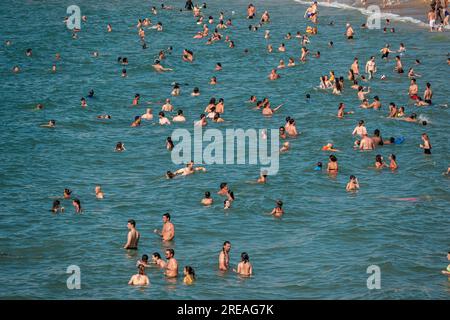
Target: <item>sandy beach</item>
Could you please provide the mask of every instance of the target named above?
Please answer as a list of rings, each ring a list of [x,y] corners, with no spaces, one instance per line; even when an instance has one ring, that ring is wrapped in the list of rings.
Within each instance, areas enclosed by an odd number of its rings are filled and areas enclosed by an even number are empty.
[[[427,13],[430,7],[431,0],[408,0],[398,1],[400,3],[396,3],[397,1],[393,0],[388,1],[388,3],[392,3],[383,8],[383,1],[377,0],[370,0],[366,2],[366,5],[362,5],[360,1],[356,1],[354,6],[361,7],[366,7],[370,5],[380,5],[382,12],[387,13],[397,14],[401,16],[407,17],[411,17],[422,21],[427,23]]]

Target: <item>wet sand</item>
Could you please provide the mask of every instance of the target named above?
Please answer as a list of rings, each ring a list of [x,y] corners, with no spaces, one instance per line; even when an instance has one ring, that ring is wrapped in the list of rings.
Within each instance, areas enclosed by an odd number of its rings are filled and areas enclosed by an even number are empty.
[[[431,0],[405,0],[397,2],[396,0],[391,0],[387,2],[393,4],[388,4],[384,9],[382,6],[384,1],[376,0],[368,0],[364,6],[358,1],[353,5],[356,7],[366,7],[370,5],[379,5],[383,13],[388,13],[397,14],[401,16],[407,17],[411,17],[422,21],[427,23],[427,14],[430,8]]]

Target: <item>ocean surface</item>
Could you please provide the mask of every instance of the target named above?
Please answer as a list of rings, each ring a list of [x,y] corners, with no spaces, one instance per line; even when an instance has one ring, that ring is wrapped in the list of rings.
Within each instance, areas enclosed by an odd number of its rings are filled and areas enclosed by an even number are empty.
[[[210,1],[203,14],[217,18],[220,11],[233,20],[234,27],[222,32],[236,42],[232,50],[223,41],[210,46],[192,36],[201,29],[189,12],[161,11],[154,17],[148,9],[161,1],[13,1],[0,3],[1,140],[0,183],[0,299],[450,299],[450,281],[439,272],[447,266],[446,254],[450,249],[450,177],[443,175],[449,164],[449,68],[446,55],[450,50],[449,33],[429,33],[427,29],[410,22],[392,21],[397,32],[384,34],[381,30],[362,30],[358,27],[367,20],[359,11],[320,6],[319,34],[311,37],[310,53],[321,52],[320,60],[310,55],[306,64],[298,63],[300,47],[297,39],[283,40],[285,33],[304,32],[308,22],[303,17],[306,5],[289,0],[253,1],[259,14],[268,9],[273,21],[256,32],[248,31],[249,20],[245,19],[248,0]],[[209,123],[208,128],[277,129],[288,115],[296,119],[301,136],[290,140],[292,150],[280,156],[280,171],[264,185],[251,184],[259,175],[258,165],[208,165],[206,173],[170,180],[164,178],[165,171],[181,167],[172,163],[164,142],[176,127],[192,130],[192,121],[197,120],[212,96],[225,99],[224,124]],[[184,286],[181,275],[175,283],[165,280],[160,270],[148,269],[151,285],[145,289],[126,285],[136,271],[135,262],[142,254],[163,253],[165,246],[151,231],[162,226],[161,215],[170,211],[177,234],[171,244],[181,267],[191,264],[198,278],[194,286]],[[380,96],[383,106],[380,111],[362,109],[348,81],[341,97],[316,89],[320,77],[334,70],[336,75],[345,77],[354,57],[359,57],[361,71],[370,55],[377,56],[378,74],[370,83],[372,94]],[[435,92],[432,107],[414,107],[408,97],[409,78],[393,73],[394,61],[381,61],[379,50],[388,42],[395,51],[403,41],[408,51],[401,57],[406,71],[412,66],[423,77],[417,78],[421,96],[428,81]],[[169,98],[173,81],[182,84],[180,97],[171,97],[175,110],[183,109],[188,122],[164,127],[145,121],[140,128],[129,127],[135,116],[144,113],[149,104]],[[370,133],[379,128],[384,138],[403,136],[407,139],[400,145],[386,145],[366,154],[353,150],[352,129],[363,118]],[[248,252],[255,276],[246,280],[230,272],[222,276],[217,270],[218,254],[225,240],[232,241],[231,264],[236,267],[242,251]],[[329,141],[335,144],[341,172],[334,178],[313,169],[318,160],[326,164],[329,154],[319,149]],[[68,5],[77,4],[88,18],[75,40],[63,22]],[[273,105],[285,104],[272,118],[266,119],[244,102],[252,95],[270,98]],[[391,101],[429,121],[427,126],[389,119],[387,107]],[[69,200],[61,200],[67,212],[55,216],[49,210],[54,199],[61,197],[65,187],[74,191],[85,212],[77,216]],[[147,17],[163,23],[164,31],[145,30],[148,49],[142,50],[136,30],[137,19]],[[122,247],[126,240],[128,219],[135,219],[142,236],[138,252],[126,252]],[[398,171],[372,169],[376,154],[397,154]],[[162,64],[176,71],[158,75],[150,68],[159,51],[172,45],[173,51]],[[237,198],[230,210],[223,211],[223,199],[216,195],[220,182],[227,182]],[[81,270],[81,290],[67,290],[67,266],[78,265]],[[282,78],[274,82],[267,79],[270,70],[292,55],[299,65],[279,71]],[[381,268],[381,290],[369,290],[366,284],[370,264]],[[425,156],[419,147],[423,131],[430,135],[433,155]],[[356,193],[346,193],[345,186],[351,173],[358,177],[362,188]],[[279,220],[268,215],[278,198],[283,200],[286,214]],[[339,101],[356,113],[338,121],[336,117]],[[211,191],[216,204],[206,209],[199,203],[205,191]],[[195,63],[189,64],[180,60],[183,48],[194,50]],[[347,21],[355,26],[356,38],[348,42],[343,35]],[[118,56],[128,57],[127,78],[122,78]],[[80,108],[80,100],[91,89],[96,90],[86,109]],[[105,200],[96,200],[93,187],[100,183],[105,193]],[[116,142],[123,141],[127,149],[124,153],[113,152]],[[62,55],[55,74],[50,71],[57,52]],[[130,106],[135,93],[141,93],[140,106]],[[55,130],[39,126],[55,118]],[[275,52],[282,41],[286,44],[287,53]],[[213,74],[218,78],[218,86],[207,85]],[[99,114],[112,114],[110,121],[96,119]],[[194,87],[200,87],[200,97],[189,96]],[[166,5],[185,6],[181,1],[165,1]],[[276,50],[270,55],[264,49],[269,42]],[[10,71],[15,64],[23,69],[18,75]],[[215,63],[221,62],[224,70],[214,73]],[[33,57],[25,57],[26,48],[33,48]],[[270,29],[271,40],[264,40],[265,29]],[[45,109],[36,112],[36,103],[44,103]],[[105,32],[108,22],[113,26],[113,33]],[[155,116],[161,105],[151,104]],[[92,51],[99,51],[99,58],[92,57]],[[4,40],[12,40],[11,46],[4,46]],[[307,93],[311,94],[311,102],[304,100]]]

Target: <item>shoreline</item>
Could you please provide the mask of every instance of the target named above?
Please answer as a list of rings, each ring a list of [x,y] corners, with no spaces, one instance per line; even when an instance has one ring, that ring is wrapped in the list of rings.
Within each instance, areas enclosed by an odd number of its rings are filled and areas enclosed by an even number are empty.
[[[360,0],[342,1],[344,0],[336,1],[328,0],[330,1],[318,1],[319,7],[330,7],[342,9],[350,9],[359,11],[364,15],[368,16],[373,13],[366,9],[371,5],[376,5],[380,6],[382,19],[387,18],[394,20],[413,23],[424,27],[428,27],[427,14],[430,8],[431,0],[411,0],[387,5],[384,9],[382,6],[383,2],[382,0],[368,0],[364,6]],[[293,0],[299,3],[307,5],[310,5],[313,1]],[[445,26],[444,29],[450,29],[449,26]],[[388,2],[393,2],[392,0]]]

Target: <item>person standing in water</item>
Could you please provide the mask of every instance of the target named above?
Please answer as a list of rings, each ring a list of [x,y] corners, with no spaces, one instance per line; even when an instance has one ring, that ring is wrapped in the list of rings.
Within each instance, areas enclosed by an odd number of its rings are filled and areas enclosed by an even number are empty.
[[[396,160],[396,156],[395,154],[391,154],[389,157],[390,162],[389,167],[392,170],[396,170],[398,167]]]
[[[162,239],[164,241],[169,241],[173,240],[175,233],[174,226],[172,222],[171,223],[171,218],[169,213],[164,213],[162,219],[163,223],[163,227],[161,231],[157,229],[154,230],[154,233],[158,234]]]
[[[167,249],[165,252],[166,257],[167,261],[164,269],[164,275],[169,278],[176,278],[178,275],[178,263],[176,259],[174,258],[174,254],[175,254],[173,249]]]
[[[414,100],[418,100],[418,91],[419,91],[417,83],[415,78],[412,78],[410,82],[410,84],[408,92],[410,99]]]
[[[369,80],[372,79],[377,70],[375,61],[375,57],[373,56],[371,56],[369,60],[370,61],[367,61],[365,69],[366,73],[369,74]]]
[[[423,144],[420,144],[419,147],[423,149],[425,154],[431,154],[431,148],[432,148],[430,140],[427,134],[425,133],[423,133],[421,137]]]
[[[219,254],[219,270],[223,271],[227,271],[229,267],[229,263],[230,259],[229,260],[229,255],[231,248],[231,244],[229,241],[225,241],[222,248],[221,252]]]
[[[253,273],[252,265],[249,260],[249,255],[245,252],[244,251],[241,255],[241,262],[238,264],[237,269],[233,269],[233,271],[242,276],[250,277]]]
[[[276,203],[276,207],[272,210],[271,215],[278,218],[282,216],[284,214],[284,210],[282,209],[283,203],[281,200],[277,200]]]
[[[423,98],[424,102],[425,102],[430,105],[432,104],[432,100],[433,93],[431,87],[431,85],[428,81],[426,84],[426,90],[424,92],[424,96]]]
[[[138,248],[138,243],[140,238],[140,234],[136,229],[136,223],[133,219],[129,219],[128,222],[127,227],[129,231],[128,234],[127,238],[127,242],[124,246],[123,248],[125,249],[132,250],[137,250]]]
[[[327,167],[327,172],[330,173],[337,174],[338,170],[338,164],[337,159],[335,155],[330,155],[329,157],[329,161]]]
[[[359,183],[357,179],[354,175],[351,175],[346,187],[346,191],[355,191],[359,189]]]
[[[75,212],[78,213],[82,213],[81,203],[79,199],[73,199],[72,203],[75,209]]]
[[[212,200],[211,195],[209,191],[206,191],[205,193],[205,197],[201,200],[201,204],[205,205],[203,206],[208,206],[212,205],[213,201],[213,198]]]
[[[185,276],[183,280],[183,283],[187,285],[192,285],[196,279],[195,273],[194,269],[190,266],[185,266],[183,272]]]
[[[95,188],[96,198],[98,199],[102,199],[104,198],[104,194],[102,190],[101,191],[101,186],[96,186]]]
[[[148,277],[145,273],[145,266],[141,264],[140,264],[138,268],[138,274],[133,275],[128,283],[129,285],[140,286],[146,286],[150,284],[149,278]]]

